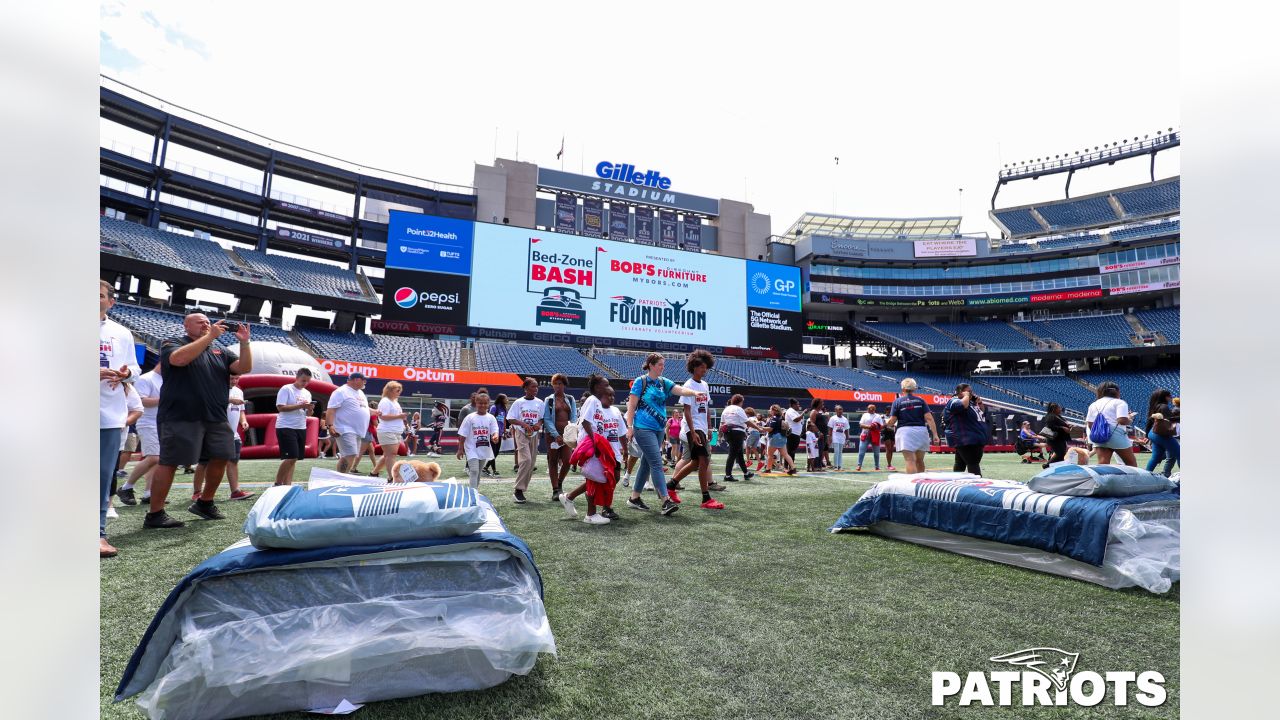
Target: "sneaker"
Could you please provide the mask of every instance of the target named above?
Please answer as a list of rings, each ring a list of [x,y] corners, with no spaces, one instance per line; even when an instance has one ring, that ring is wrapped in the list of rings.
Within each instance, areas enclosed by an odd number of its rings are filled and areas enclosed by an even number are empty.
[[[502,476],[496,471],[492,471],[490,475],[491,478],[501,478]]]
[[[577,513],[576,508],[572,499],[570,499],[566,493],[561,493],[559,496],[559,501],[563,507],[567,518],[572,519],[577,517]]]
[[[764,469],[765,463],[761,461],[757,463],[756,470],[757,471]]]
[[[880,466],[879,467],[874,468],[875,473],[876,472],[880,472],[881,470]]]
[[[708,489],[712,491],[720,492],[724,491],[728,488],[722,484],[714,483],[708,483]]]
[[[440,457],[440,454],[435,452],[431,452],[427,454],[427,457],[431,457],[435,458],[436,457]]]
[[[886,471],[892,472],[897,471],[895,467],[891,465],[890,465],[886,467]]]
[[[597,514],[584,517],[583,522],[590,524],[599,525],[607,524],[611,521],[598,513]]]
[[[728,475],[723,478],[725,482],[738,482],[738,479],[736,478],[731,475]]]
[[[793,476],[797,473],[797,470],[793,467],[786,471],[787,476],[788,475]]]
[[[563,493],[557,489],[553,489],[553,490],[550,502],[559,502],[561,499]]]
[[[145,505],[149,503],[152,496],[148,493],[140,497],[139,500],[140,503]]]
[[[678,511],[680,505],[668,499],[664,501],[662,508],[660,512],[663,516],[668,516]]]
[[[725,504],[713,498],[702,503],[700,508],[716,510],[725,508]]]
[[[211,501],[207,503],[200,501],[192,503],[188,508],[188,512],[207,520],[216,520],[225,519],[225,515],[223,515]]]
[[[115,478],[127,478],[129,473],[125,470],[117,470],[115,474]]]
[[[105,516],[107,520],[108,519],[118,519],[118,513],[113,505],[109,505]]]
[[[678,505],[682,502],[676,492],[672,489],[668,487],[668,496],[670,501]]]
[[[175,519],[168,515],[166,511],[162,510],[157,512],[148,512],[145,517],[143,525],[144,529],[152,529],[175,528],[184,527],[185,523]]]
[[[857,466],[854,471],[855,472],[862,472],[862,468],[861,466]]]
[[[630,476],[629,472],[628,474],[624,474],[622,481],[622,485],[625,487],[629,487],[631,483]]]
[[[520,504],[526,504],[526,499],[524,494],[520,489],[515,489],[513,495],[515,503]]]
[[[744,481],[750,481],[755,475],[755,473],[750,471],[747,471],[744,476]]]
[[[122,488],[118,490],[117,495],[121,502],[129,506],[134,506],[138,502],[135,496],[135,492],[133,488]]]
[[[118,550],[114,547],[104,538],[100,538],[100,559],[114,557],[118,554]]]
[[[628,499],[627,506],[633,509],[643,511],[648,511],[651,509],[639,498],[634,499]]]
[[[610,521],[614,520],[619,519],[619,515],[614,511],[610,508],[605,508],[601,510],[599,514]]]
[[[230,494],[229,499],[233,501],[237,501],[249,499],[255,495],[255,493],[242,490],[238,490]]]

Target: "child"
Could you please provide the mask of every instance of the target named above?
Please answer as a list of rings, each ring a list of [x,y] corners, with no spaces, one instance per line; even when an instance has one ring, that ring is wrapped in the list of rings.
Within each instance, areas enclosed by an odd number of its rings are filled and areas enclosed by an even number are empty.
[[[812,472],[816,469],[820,450],[818,442],[817,430],[817,425],[812,421],[808,423],[808,429],[805,436],[806,442],[806,449],[808,458],[807,463],[807,467],[808,471]]]
[[[686,450],[667,488],[679,488],[679,482],[693,470],[697,470],[702,499],[701,508],[717,510],[726,507],[723,503],[712,498],[709,491],[723,491],[727,486],[711,483],[709,432],[710,387],[703,379],[714,364],[714,358],[707,350],[698,349],[689,354],[686,364],[690,377],[683,386],[694,393],[680,397],[683,414],[680,430],[686,444]]]
[[[487,393],[480,393],[475,396],[474,411],[464,418],[457,433],[462,440],[458,445],[456,457],[463,460],[465,450],[466,464],[470,485],[473,489],[478,488],[482,464],[493,458],[492,438],[498,436],[498,427],[495,418],[487,412],[490,402]],[[523,502],[517,498],[516,503]]]
[[[414,460],[400,460],[393,465],[390,475],[391,482],[436,482],[441,474],[441,468],[439,464],[434,462],[425,462]]]
[[[583,402],[579,423],[583,429],[583,441],[589,441],[592,434],[602,434],[608,441],[617,462],[621,465],[623,457],[622,440],[625,436],[624,423],[619,421],[619,415],[613,407],[614,392],[607,379],[597,373],[588,378],[590,396]],[[616,474],[613,482],[603,484],[585,479],[579,486],[572,491],[561,495],[561,503],[565,509],[566,516],[572,518],[577,515],[573,500],[580,495],[587,494],[587,515],[583,521],[590,524],[605,524],[619,517],[611,507],[613,486],[616,482]]]

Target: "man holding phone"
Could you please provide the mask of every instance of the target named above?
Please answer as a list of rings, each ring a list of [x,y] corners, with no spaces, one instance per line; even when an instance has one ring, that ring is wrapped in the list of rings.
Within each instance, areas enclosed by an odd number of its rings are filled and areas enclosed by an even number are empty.
[[[183,319],[185,335],[165,341],[160,348],[160,362],[165,383],[162,389],[157,414],[160,445],[159,461],[153,476],[150,507],[143,524],[146,529],[182,527],[183,523],[168,515],[164,509],[177,465],[195,465],[203,456],[209,460],[200,498],[188,507],[188,511],[207,520],[225,518],[212,502],[228,461],[234,454],[234,440],[227,419],[228,388],[231,374],[248,374],[252,369],[249,325],[236,324],[234,333],[239,342],[238,358],[215,342],[229,329],[224,320],[213,324],[203,313],[191,313]]]
[[[281,387],[277,394],[276,405],[278,413],[275,431],[278,443],[281,462],[275,477],[275,485],[292,485],[296,461],[305,457],[306,429],[306,419],[315,410],[315,403],[306,387],[312,379],[312,372],[306,368],[300,368],[296,373],[294,383]]]

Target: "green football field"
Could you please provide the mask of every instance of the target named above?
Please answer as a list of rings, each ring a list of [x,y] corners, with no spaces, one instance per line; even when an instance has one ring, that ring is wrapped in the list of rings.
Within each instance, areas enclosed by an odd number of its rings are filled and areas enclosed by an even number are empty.
[[[1178,717],[1179,586],[1159,597],[1138,589],[1120,591],[860,533],[832,535],[826,530],[882,473],[757,478],[716,495],[728,506],[719,512],[699,509],[697,491],[683,492],[684,507],[671,518],[627,509],[621,499],[614,504],[622,519],[604,527],[565,520],[560,505],[552,503],[543,461],[524,506],[512,502],[511,456],[498,460],[504,477],[481,484],[507,525],[531,547],[545,584],[545,601],[559,656],[543,656],[531,673],[487,690],[372,703],[355,713],[358,718],[769,718]],[[227,502],[225,484],[218,493],[226,521],[203,521],[187,513],[191,476],[178,475],[169,512],[189,523],[183,529],[142,531],[143,508],[122,506],[107,530],[121,555],[101,562],[101,690],[103,718],[142,718],[132,701],[110,701],[128,659],[165,596],[192,567],[241,538],[243,521],[253,501]],[[1067,708],[930,707],[930,673],[937,669],[957,672],[1001,670],[986,658],[1030,647],[1053,647],[1080,653],[1077,670],[1162,671],[1169,700],[1161,707],[1099,705]],[[1025,480],[1040,469],[1005,454],[984,459],[984,476]],[[240,472],[246,488],[259,491],[273,479],[276,461],[243,461]],[[465,474],[459,460],[441,458],[446,477]],[[299,463],[299,480],[316,464],[332,468],[333,460]],[[950,456],[930,456],[930,467],[950,469]]]

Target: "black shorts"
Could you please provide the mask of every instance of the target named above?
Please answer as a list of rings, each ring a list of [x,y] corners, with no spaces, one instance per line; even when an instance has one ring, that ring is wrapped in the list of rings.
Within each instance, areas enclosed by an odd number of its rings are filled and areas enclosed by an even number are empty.
[[[193,465],[211,459],[230,460],[235,454],[234,437],[226,420],[211,422],[189,421],[175,421],[171,420],[158,425],[160,445],[159,464],[172,467]]]
[[[703,457],[710,457],[706,434],[703,430],[691,430],[685,437],[685,442],[684,457],[691,460],[696,460]],[[695,432],[702,441],[701,445],[696,444],[692,439]]]
[[[801,436],[793,433],[787,435],[787,451],[790,456],[794,458],[801,441]]]
[[[235,464],[239,461],[242,448],[242,442],[239,437],[233,435],[234,447],[234,451],[231,458],[227,459],[229,463]],[[202,455],[198,463],[206,466],[209,461],[209,457]]]
[[[276,427],[275,431],[279,448],[279,458],[284,459],[303,459],[304,455],[307,433],[305,429],[296,429]]]

